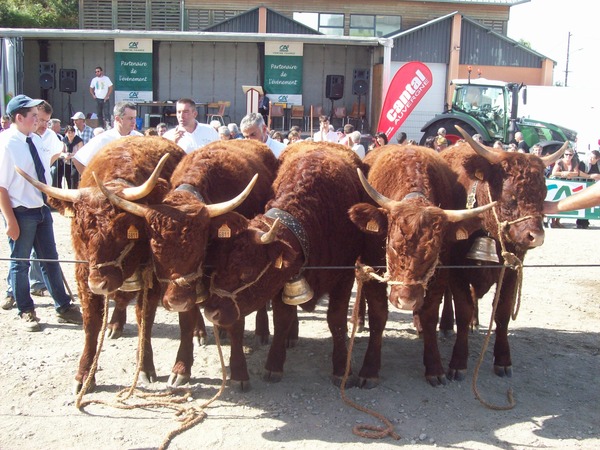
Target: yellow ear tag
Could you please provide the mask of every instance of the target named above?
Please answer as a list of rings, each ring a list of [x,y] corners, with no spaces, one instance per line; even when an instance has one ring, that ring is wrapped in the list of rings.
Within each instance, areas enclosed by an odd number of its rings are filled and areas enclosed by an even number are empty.
[[[456,236],[455,234],[456,240],[464,240],[468,238],[468,234],[466,230],[463,228],[458,228],[456,231]]]
[[[139,237],[139,233],[137,228],[133,225],[132,225],[128,228],[127,233],[127,238],[132,240],[134,239],[138,239]]]
[[[379,232],[379,227],[377,221],[373,219],[372,219],[367,222],[366,227],[367,231],[374,232]]]
[[[478,169],[475,173],[475,177],[480,180],[483,181],[484,177],[484,175],[482,171]]]
[[[75,214],[74,209],[70,207],[66,207],[64,211],[64,217],[67,218],[74,218]]]
[[[277,258],[274,264],[274,267],[277,269],[281,269],[283,265],[283,256],[281,253]]]
[[[227,226],[227,224],[223,224],[218,230],[218,238],[221,238],[226,239],[231,238],[231,231],[230,227]]]

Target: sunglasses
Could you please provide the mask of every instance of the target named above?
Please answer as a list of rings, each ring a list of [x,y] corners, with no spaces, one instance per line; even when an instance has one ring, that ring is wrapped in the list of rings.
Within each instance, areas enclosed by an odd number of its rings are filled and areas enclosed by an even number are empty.
[[[568,156],[573,156],[573,153],[566,153],[563,155]]]

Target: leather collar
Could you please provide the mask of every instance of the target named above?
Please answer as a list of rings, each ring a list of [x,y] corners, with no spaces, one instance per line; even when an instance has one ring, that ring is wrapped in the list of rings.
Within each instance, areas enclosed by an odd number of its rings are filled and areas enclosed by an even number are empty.
[[[190,193],[197,197],[201,202],[206,203],[205,199],[203,197],[193,185],[189,184],[181,184],[174,190],[179,191],[185,191]]]

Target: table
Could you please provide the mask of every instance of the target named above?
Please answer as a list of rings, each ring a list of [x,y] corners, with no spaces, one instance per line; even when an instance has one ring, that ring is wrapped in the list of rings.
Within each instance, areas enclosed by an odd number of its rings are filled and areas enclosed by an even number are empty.
[[[176,105],[176,101],[154,101],[150,102],[136,102],[138,117],[144,117],[143,110],[147,107],[148,114],[152,114],[161,115],[161,121],[166,122],[166,118],[164,112],[165,107],[173,107],[173,113],[175,113]],[[208,102],[196,102],[196,106],[198,111],[199,122],[205,122],[208,110]],[[152,108],[161,108],[157,114]],[[202,111],[199,109],[202,108]]]

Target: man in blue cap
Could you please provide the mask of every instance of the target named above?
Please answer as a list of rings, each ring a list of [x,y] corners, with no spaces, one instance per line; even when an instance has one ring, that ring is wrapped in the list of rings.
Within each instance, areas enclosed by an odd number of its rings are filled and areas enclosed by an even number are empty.
[[[23,329],[27,331],[37,331],[41,330],[30,293],[28,276],[29,264],[28,259],[34,247],[39,258],[45,260],[57,260],[58,256],[54,237],[52,216],[43,194],[16,172],[15,165],[44,184],[51,179],[50,166],[59,155],[44,151],[41,139],[35,132],[38,124],[38,107],[43,101],[23,95],[16,95],[7,105],[6,112],[10,117],[13,125],[10,129],[0,134],[0,210],[4,218],[12,258],[9,269],[9,276]],[[59,262],[41,262],[43,278],[54,301],[58,322],[82,324],[82,318],[78,307],[72,304],[64,286]]]

